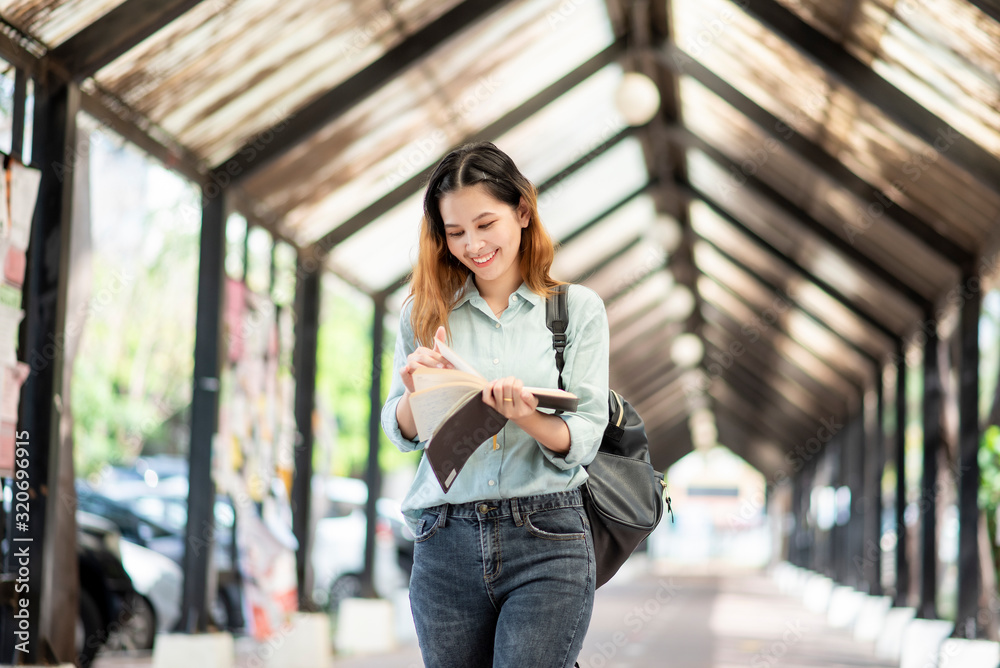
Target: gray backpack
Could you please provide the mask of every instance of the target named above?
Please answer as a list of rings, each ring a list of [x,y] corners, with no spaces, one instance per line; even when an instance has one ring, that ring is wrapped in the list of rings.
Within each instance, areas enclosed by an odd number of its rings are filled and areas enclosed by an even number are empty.
[[[597,587],[602,586],[617,572],[631,554],[659,523],[665,504],[673,519],[671,504],[663,474],[653,469],[649,457],[648,441],[642,419],[631,405],[614,390],[609,390],[609,421],[595,459],[585,467],[590,477],[583,487],[583,499],[593,536],[597,569]],[[547,326],[552,331],[560,389],[565,389],[562,377],[568,320],[566,285],[558,285],[547,303]]]

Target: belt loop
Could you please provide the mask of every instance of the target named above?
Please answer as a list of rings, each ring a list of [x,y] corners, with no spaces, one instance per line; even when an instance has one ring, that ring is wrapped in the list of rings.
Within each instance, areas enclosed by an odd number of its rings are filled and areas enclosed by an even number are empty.
[[[513,519],[516,526],[520,527],[523,523],[520,512],[518,501],[516,497],[511,499],[510,503],[512,514]]]
[[[449,504],[441,504],[441,511],[438,522],[438,527],[442,529],[446,527],[447,521],[447,517],[449,508]]]

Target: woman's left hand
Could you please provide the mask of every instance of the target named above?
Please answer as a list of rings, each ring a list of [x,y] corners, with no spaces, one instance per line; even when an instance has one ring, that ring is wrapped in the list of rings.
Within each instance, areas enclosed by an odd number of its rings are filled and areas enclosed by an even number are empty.
[[[538,405],[538,400],[533,394],[525,389],[521,380],[511,376],[488,382],[483,391],[483,401],[507,418],[516,421],[533,415]]]

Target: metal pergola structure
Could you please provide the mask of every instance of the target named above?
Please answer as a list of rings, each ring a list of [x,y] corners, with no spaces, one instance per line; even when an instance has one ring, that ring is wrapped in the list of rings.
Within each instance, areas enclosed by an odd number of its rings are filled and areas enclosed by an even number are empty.
[[[873,0],[788,3],[766,0],[573,2],[454,0],[386,7],[360,0],[316,6],[295,0],[278,7],[265,1],[102,0],[85,11],[73,2],[0,2],[0,56],[16,68],[13,156],[21,155],[27,80],[34,83],[33,163],[44,171],[29,253],[21,352],[40,349],[63,331],[72,188],[52,171],[74,153],[77,115],[82,111],[202,187],[203,209],[191,438],[189,528],[211,520],[211,442],[217,426],[225,221],[233,210],[297,249],[295,415],[302,442],[311,445],[321,273],[332,270],[374,300],[370,489],[376,489],[382,323],[405,291],[408,264],[380,267],[375,281],[350,261],[374,246],[368,232],[393,229],[392,218],[416,198],[436,159],[460,140],[492,139],[529,167],[542,195],[570,210],[576,196],[593,197],[593,209],[559,226],[561,277],[593,287],[609,305],[613,383],[645,416],[655,465],[663,470],[697,446],[689,420],[710,411],[720,441],[764,473],[772,490],[790,485],[790,508],[800,519],[789,537],[788,557],[871,593],[881,592],[880,560],[858,570],[851,560],[880,539],[881,477],[885,462],[906,471],[905,433],[906,413],[907,350],[922,350],[923,459],[920,564],[908,565],[905,549],[897,549],[895,599],[900,606],[918,599],[921,616],[935,617],[938,461],[951,452],[960,496],[958,635],[977,636],[978,580],[979,313],[1000,241],[1000,5],[989,0],[949,0],[931,8]],[[624,69],[643,72],[658,85],[661,103],[655,119],[639,128],[616,127],[584,147],[557,145],[579,129],[568,118],[605,99],[589,92]],[[23,386],[19,427],[45,446],[30,463],[31,479],[43,501],[65,471],[53,399],[63,392],[59,354]],[[805,521],[814,485],[851,488],[850,521],[824,532]],[[310,449],[299,447],[293,489],[300,583],[307,580]],[[188,550],[183,628],[204,630],[207,552]],[[33,576],[50,583],[30,600],[34,614],[63,605],[64,554],[33,562]],[[509,89],[457,119],[449,105],[511,63],[522,63]],[[39,502],[31,506],[38,545],[69,539],[73,526]],[[959,384],[957,439],[949,451],[942,389],[954,367]],[[682,332],[699,336],[706,354],[694,370],[677,365],[671,345]],[[439,125],[443,136],[405,173],[391,167]],[[534,47],[574,50],[574,55],[527,64]],[[66,634],[54,624],[43,630],[58,655],[65,654]],[[637,154],[642,174],[630,183],[620,165]],[[899,546],[905,544],[904,503],[894,501]],[[669,248],[656,237],[665,220],[679,231]],[[564,136],[543,118],[552,109],[564,115]],[[957,366],[943,351],[947,339],[959,342]],[[550,129],[531,142],[518,138],[534,127]],[[899,475],[896,499],[905,498],[905,476]]]

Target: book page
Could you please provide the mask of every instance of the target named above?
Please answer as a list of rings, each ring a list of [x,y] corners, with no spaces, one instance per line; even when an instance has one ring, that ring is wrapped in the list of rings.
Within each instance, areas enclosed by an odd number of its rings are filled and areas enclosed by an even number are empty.
[[[464,360],[453,350],[443,342],[437,340],[435,345],[438,351],[457,369],[474,375],[481,378],[485,378],[480,373]]]
[[[465,383],[442,384],[426,390],[418,391],[410,395],[409,401],[418,433],[420,441],[430,440],[434,435],[439,425],[459,407],[478,394],[480,390],[470,387]]]
[[[482,377],[474,375],[455,369],[443,369],[424,367],[419,367],[413,372],[414,390],[419,391],[431,388],[441,384],[452,383],[464,383],[470,388],[482,389],[487,382]]]

